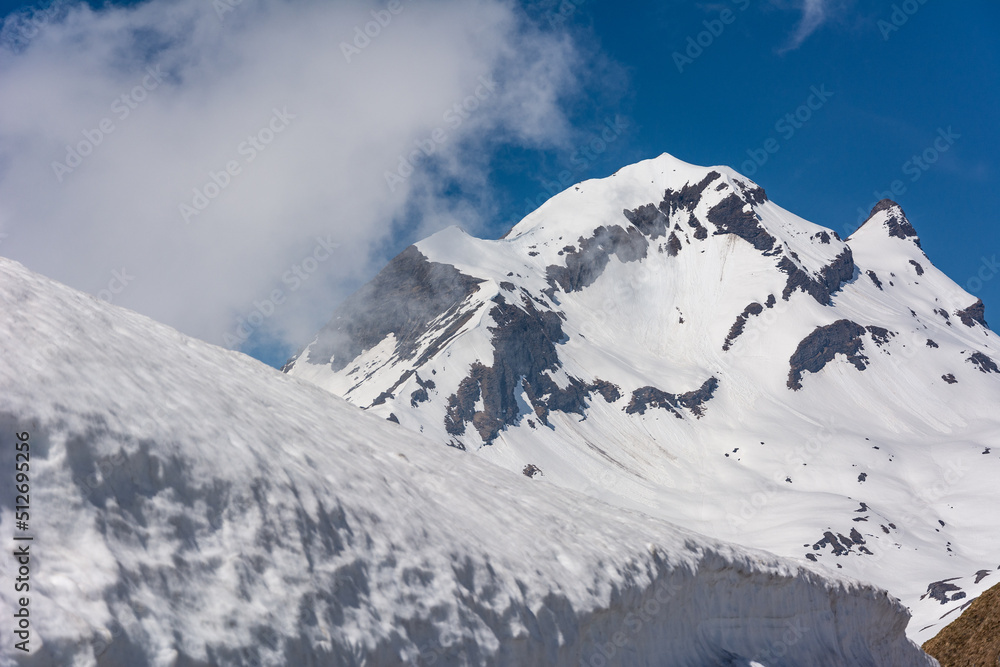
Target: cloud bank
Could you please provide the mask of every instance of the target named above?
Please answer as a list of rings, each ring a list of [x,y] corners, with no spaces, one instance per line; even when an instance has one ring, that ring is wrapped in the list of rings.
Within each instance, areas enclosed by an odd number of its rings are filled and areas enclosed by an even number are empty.
[[[84,5],[59,5],[26,23],[24,15],[7,18],[0,50],[0,212],[0,252],[58,280],[143,313],[210,342],[236,347],[264,337],[284,346],[298,346],[323,324],[336,303],[384,260],[383,250],[394,235],[417,236],[456,222],[474,232],[480,223],[476,208],[446,195],[442,183],[486,184],[490,154],[504,144],[547,149],[568,141],[573,129],[563,110],[578,93],[584,60],[569,36],[529,25],[514,4],[500,0],[371,3],[312,0],[152,0],[141,5],[94,10]]]

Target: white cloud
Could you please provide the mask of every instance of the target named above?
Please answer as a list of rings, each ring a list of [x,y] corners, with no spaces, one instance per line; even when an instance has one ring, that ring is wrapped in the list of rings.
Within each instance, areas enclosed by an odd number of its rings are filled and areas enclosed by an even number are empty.
[[[0,203],[0,232],[7,234],[1,252],[51,277],[139,311],[216,344],[245,317],[279,288],[285,300],[260,326],[286,344],[300,343],[323,324],[345,289],[385,259],[377,254],[404,219],[421,219],[421,233],[458,220],[475,232],[476,211],[442,197],[433,175],[484,183],[489,152],[500,142],[545,146],[567,141],[572,130],[560,107],[577,88],[581,59],[569,38],[529,27],[505,0],[401,2],[394,14],[365,2],[259,0],[154,0],[131,8],[64,6],[27,37],[9,21],[0,55]],[[436,146],[434,165],[423,164],[390,190],[385,177],[408,152],[431,141]],[[324,261],[310,260],[320,238],[340,244]],[[343,46],[367,29],[372,35],[345,54]],[[124,268],[132,278],[123,290],[112,272]],[[67,161],[67,145],[90,154]]]
[[[830,9],[828,0],[801,0],[801,8],[802,16],[788,44],[784,47],[784,51],[798,49],[828,18]]]

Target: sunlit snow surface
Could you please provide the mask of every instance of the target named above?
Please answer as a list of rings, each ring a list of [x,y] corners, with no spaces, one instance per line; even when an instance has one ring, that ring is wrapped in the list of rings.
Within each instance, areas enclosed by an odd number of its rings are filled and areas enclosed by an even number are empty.
[[[480,240],[450,227],[415,246],[430,261],[448,265],[483,282],[460,307],[470,317],[430,359],[420,357],[447,322],[430,329],[411,358],[397,353],[394,339],[386,338],[337,371],[305,349],[288,371],[440,443],[451,443],[514,472],[535,466],[534,483],[570,488],[613,504],[654,515],[714,537],[796,558],[813,557],[821,567],[884,586],[914,611],[907,633],[921,643],[932,636],[978,594],[1000,580],[1000,410],[1000,375],[972,362],[977,352],[1000,364],[1000,338],[979,323],[965,324],[959,314],[977,300],[933,266],[914,238],[893,231],[893,220],[906,221],[900,209],[880,210],[847,241],[769,202],[746,196],[756,186],[726,167],[698,168],[666,155],[622,169],[610,178],[583,182],[552,198],[500,240]],[[612,382],[622,394],[611,404],[593,393],[583,414],[552,411],[544,427],[521,391],[518,418],[487,445],[471,424],[458,436],[445,430],[448,405],[475,363],[494,365],[492,299],[558,313],[565,339],[558,342],[559,367],[549,375],[562,388],[569,377]],[[551,288],[549,268],[567,266],[567,254],[602,225],[635,229],[622,211],[660,202],[666,192],[702,182],[717,171],[692,210],[670,217],[667,228],[681,240],[675,256],[664,250],[666,236],[650,240],[647,256],[639,261],[610,260],[593,283],[578,291]],[[790,359],[801,342],[818,328],[841,320],[889,331],[886,341],[870,330],[863,333],[864,371],[840,354],[817,372],[804,372],[799,391],[789,388]],[[782,256],[813,278],[850,249],[856,269],[826,305],[800,289],[783,298],[789,276],[776,267]],[[683,410],[680,419],[662,408],[626,414],[633,391],[649,385],[676,395],[697,389],[712,376],[719,386],[701,416]],[[766,255],[738,235],[718,233],[708,211],[736,192],[781,253]],[[771,296],[774,304],[747,318],[743,333],[722,349],[734,323],[751,303],[765,304]],[[424,402],[411,398],[429,378],[436,384]],[[689,215],[709,232],[697,239]]]
[[[186,665],[750,665],[933,665],[903,634],[907,618],[901,605],[878,589],[764,553],[707,539],[664,522],[501,470],[477,457],[451,450],[237,353],[222,350],[33,274],[14,262],[0,259],[0,451],[3,461],[13,462],[13,432],[31,433],[31,658],[14,651],[9,628],[15,602],[9,585],[0,590],[0,617],[5,619],[0,665]],[[12,582],[12,496],[5,480],[0,525],[2,581]]]

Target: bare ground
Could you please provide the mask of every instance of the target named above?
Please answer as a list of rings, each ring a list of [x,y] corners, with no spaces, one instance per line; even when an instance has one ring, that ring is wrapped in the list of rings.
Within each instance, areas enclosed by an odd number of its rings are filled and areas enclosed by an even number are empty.
[[[975,600],[957,619],[947,626],[937,635],[923,645],[923,649],[938,660],[943,667],[997,667],[1000,663],[1000,583],[989,589]]]

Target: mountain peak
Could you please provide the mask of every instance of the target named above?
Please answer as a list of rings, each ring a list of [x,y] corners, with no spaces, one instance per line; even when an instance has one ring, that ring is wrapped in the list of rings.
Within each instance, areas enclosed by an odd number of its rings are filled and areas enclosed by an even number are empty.
[[[441,444],[473,453],[512,471],[697,528],[878,581],[915,610],[914,634],[921,636],[978,590],[974,574],[987,566],[963,546],[992,534],[988,525],[953,526],[949,516],[988,516],[965,488],[988,488],[998,469],[982,434],[996,433],[995,404],[1000,393],[1000,347],[977,301],[933,265],[919,247],[916,233],[897,203],[883,200],[849,242],[770,201],[756,184],[727,167],[696,167],[665,154],[568,188],[531,213],[502,240],[480,240],[450,229],[418,243],[343,307],[287,371]],[[924,480],[940,478],[941,461],[969,461],[964,478],[928,505]],[[926,596],[946,577],[961,576],[944,595]],[[813,509],[789,521],[790,507]]]
[[[892,237],[903,239],[911,239],[918,248],[922,247],[918,234],[907,218],[905,213],[899,204],[891,199],[885,198],[878,202],[873,208],[867,219],[858,231],[868,228],[882,228]]]
[[[506,241],[528,236],[539,237],[563,236],[575,240],[581,235],[589,236],[593,230],[619,217],[622,209],[632,209],[651,202],[654,207],[669,193],[685,192],[687,196],[684,203],[692,210],[709,184],[715,189],[706,193],[713,204],[732,193],[742,194],[747,201],[763,202],[767,200],[761,188],[729,167],[721,166],[706,167],[687,163],[667,153],[623,167],[608,177],[583,181],[569,187],[555,195],[525,217],[503,236]]]

